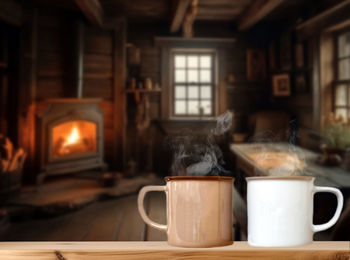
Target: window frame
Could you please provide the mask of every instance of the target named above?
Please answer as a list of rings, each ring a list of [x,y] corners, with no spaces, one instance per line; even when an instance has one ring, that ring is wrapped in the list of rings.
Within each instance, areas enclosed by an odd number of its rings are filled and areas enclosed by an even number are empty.
[[[217,116],[218,106],[219,87],[218,86],[218,53],[216,49],[212,48],[171,48],[169,55],[169,100],[169,119],[211,119]],[[212,79],[211,83],[199,83],[201,82],[191,84],[186,82],[177,85],[186,85],[186,90],[189,85],[199,86],[204,85],[210,85],[212,88],[211,94],[212,110],[210,115],[202,114],[204,115],[196,114],[183,114],[179,115],[175,114],[175,85],[176,87],[175,78],[175,55],[187,55],[185,56],[194,55],[212,55],[211,74]],[[186,96],[186,102],[189,100]],[[186,72],[188,69],[186,67]],[[200,97],[197,99],[200,100]]]
[[[342,60],[346,59],[350,60],[350,55],[349,55],[345,57],[339,57],[339,38],[342,34],[346,33],[350,33],[350,27],[348,27],[334,33],[334,80],[332,86],[332,92],[333,96],[332,101],[332,110],[335,116],[336,116],[336,110],[339,109],[345,109],[346,111],[346,118],[343,119],[347,121],[350,119],[350,78],[348,79],[339,79],[339,62]],[[345,85],[346,93],[346,104],[344,105],[336,105],[336,95],[337,87],[341,85]]]

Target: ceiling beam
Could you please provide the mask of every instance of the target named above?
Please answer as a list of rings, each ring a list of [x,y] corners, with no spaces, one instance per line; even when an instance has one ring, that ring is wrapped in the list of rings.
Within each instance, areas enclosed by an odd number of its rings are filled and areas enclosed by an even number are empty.
[[[182,24],[186,13],[189,6],[191,2],[191,0],[174,0],[172,1],[173,9],[173,14],[171,23],[170,32],[173,33],[178,31]]]
[[[185,15],[182,26],[183,36],[186,37],[192,37],[194,33],[193,30],[193,24],[198,12],[198,0],[192,0],[190,5]]]
[[[254,25],[260,21],[271,12],[285,1],[286,0],[256,0],[243,12],[238,23],[238,28],[240,31],[249,29],[250,28]]]
[[[22,9],[20,5],[21,4],[19,4],[13,0],[9,0],[7,1],[0,1],[0,20],[1,20],[9,24],[17,26],[20,26],[22,22]]]
[[[92,24],[101,27],[103,27],[104,19],[104,15],[102,7],[99,1],[100,0],[75,0],[75,1],[84,15],[90,22]]]

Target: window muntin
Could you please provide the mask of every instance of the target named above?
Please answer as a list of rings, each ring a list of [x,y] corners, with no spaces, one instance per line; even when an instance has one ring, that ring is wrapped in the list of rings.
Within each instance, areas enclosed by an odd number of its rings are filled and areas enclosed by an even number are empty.
[[[173,65],[173,116],[178,117],[185,117],[214,116],[214,89],[215,85],[214,81],[215,71],[214,53],[197,53],[175,52],[172,59]]]

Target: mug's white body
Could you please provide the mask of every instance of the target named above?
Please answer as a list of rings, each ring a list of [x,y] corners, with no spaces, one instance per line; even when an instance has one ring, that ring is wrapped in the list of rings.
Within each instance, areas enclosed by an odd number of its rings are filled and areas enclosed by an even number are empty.
[[[141,189],[139,194],[138,205],[141,216],[146,223],[153,227],[166,232],[168,237],[168,245],[187,247],[209,247],[229,245],[233,243],[233,219],[232,204],[233,178],[208,176],[204,177],[192,177],[180,176],[178,177],[166,177],[167,182],[166,186],[147,186]],[[158,224],[149,219],[143,207],[143,202],[145,194],[150,191],[165,191],[167,199],[167,225]]]
[[[325,230],[334,224],[339,217],[342,208],[343,200],[340,191],[334,188],[314,187],[314,178],[310,177],[282,177],[278,178],[258,177],[256,178],[247,178],[248,184],[247,190],[248,216],[248,244],[255,246],[277,247],[288,246],[297,246],[307,244],[312,242],[314,232]],[[321,225],[313,225],[313,197],[315,192],[331,192],[337,195],[338,201],[338,207],[334,217],[328,223]]]

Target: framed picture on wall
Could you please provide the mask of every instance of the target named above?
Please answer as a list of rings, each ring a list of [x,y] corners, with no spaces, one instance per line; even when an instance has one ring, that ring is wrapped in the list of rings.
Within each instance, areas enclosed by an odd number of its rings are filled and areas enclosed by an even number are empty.
[[[248,49],[247,52],[247,80],[250,81],[254,82],[264,80],[266,75],[266,66],[265,53],[263,50],[255,49]]]
[[[272,88],[273,96],[280,97],[286,96],[290,96],[291,92],[290,83],[290,77],[288,73],[284,73],[282,74],[278,74],[273,76],[272,79]]]

